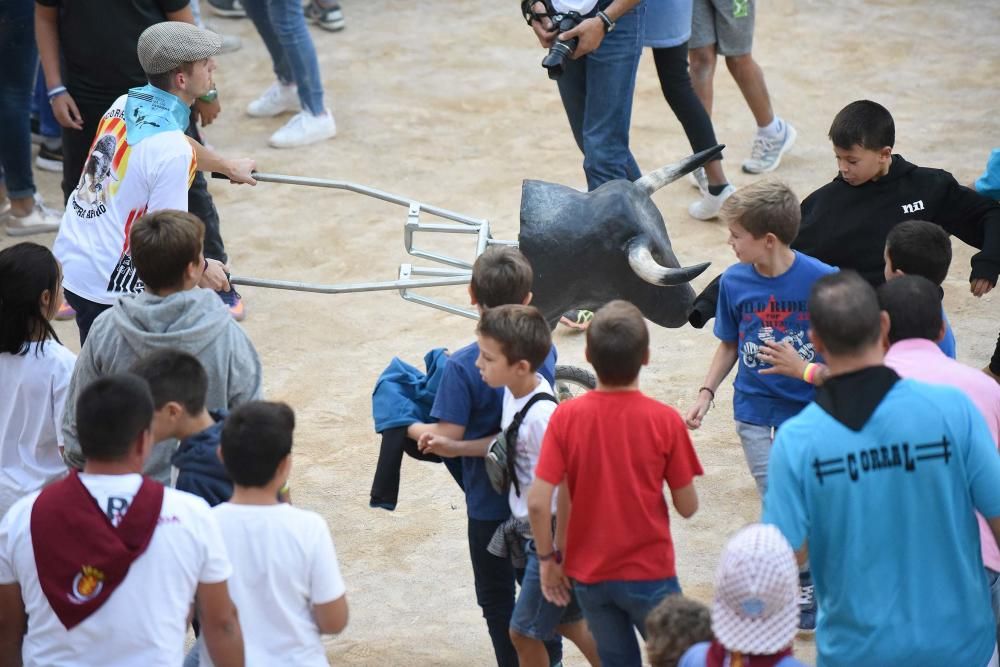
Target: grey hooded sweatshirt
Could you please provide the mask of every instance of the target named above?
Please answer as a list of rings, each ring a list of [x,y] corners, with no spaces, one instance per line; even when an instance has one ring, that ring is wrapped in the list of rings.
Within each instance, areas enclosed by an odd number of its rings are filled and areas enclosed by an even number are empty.
[[[262,393],[262,367],[257,353],[247,334],[232,318],[227,308],[212,290],[196,288],[161,297],[149,292],[123,297],[95,320],[77,361],[70,383],[67,398],[63,421],[64,459],[73,467],[82,467],[84,461],[77,438],[75,404],[81,390],[98,377],[128,371],[133,364],[153,351],[170,348],[188,352],[200,360],[208,376],[206,407],[210,410],[231,409],[243,403],[260,398]],[[145,473],[162,482],[169,482],[169,460],[177,441],[157,445],[146,466]]]

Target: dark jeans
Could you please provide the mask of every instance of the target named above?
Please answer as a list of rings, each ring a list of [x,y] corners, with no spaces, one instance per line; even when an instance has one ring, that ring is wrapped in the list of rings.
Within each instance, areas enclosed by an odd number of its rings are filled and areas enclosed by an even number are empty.
[[[642,53],[646,3],[641,3],[617,20],[615,30],[607,34],[596,50],[577,60],[566,59],[563,73],[557,81],[560,95],[574,138],[584,157],[583,165],[589,191],[606,182],[615,179],[637,180],[642,174],[629,148],[629,131],[637,68]],[[599,6],[605,7],[611,3],[602,1]]]
[[[419,451],[416,441],[406,436],[407,426],[402,426],[383,430],[378,461],[370,494],[370,506],[394,510],[397,504],[400,481],[400,472],[404,453],[417,460],[438,463],[443,462],[459,486],[463,491],[461,458],[442,458],[432,454],[426,455]]]
[[[663,95],[677,119],[681,124],[694,153],[716,146],[717,142],[711,119],[694,91],[689,74],[688,51],[688,42],[674,47],[652,49],[656,69]]]
[[[595,640],[602,665],[606,667],[641,667],[641,653],[635,634],[636,628],[645,639],[646,633],[645,620],[649,613],[668,595],[681,592],[677,577],[644,581],[608,581],[591,584],[574,583],[574,591]]]
[[[482,608],[495,653],[498,667],[517,667],[519,663],[516,652],[509,637],[509,627],[515,603],[515,582],[523,576],[523,571],[517,572],[508,559],[495,556],[486,549],[495,531],[506,520],[478,520],[468,516],[468,537],[478,605]],[[562,658],[561,639],[545,643],[551,665],[560,662]]]
[[[5,179],[8,197],[21,199],[33,196],[35,189],[32,171],[31,134],[29,114],[38,59],[34,36],[34,3],[30,0],[3,0],[0,4],[0,167]]]
[[[81,101],[78,97],[74,97],[83,119],[82,131],[63,127],[63,179],[62,183],[64,202],[68,200],[70,195],[77,186],[92,143],[102,116],[114,102],[117,96],[104,101],[96,102]],[[220,220],[211,195],[208,191],[207,181],[203,173],[198,171],[189,191],[189,211],[199,217],[205,225],[204,256],[226,263],[227,257],[221,235]],[[201,138],[193,116],[186,134],[201,143]]]
[[[37,114],[39,123],[39,133],[46,139],[56,139],[61,137],[61,127],[56,120],[47,96],[47,89],[43,71],[40,65],[38,66],[32,107],[33,113]]]
[[[81,347],[84,344],[94,320],[102,313],[112,307],[111,306],[90,301],[68,290],[64,290],[65,299],[76,312],[75,320],[79,330]]]

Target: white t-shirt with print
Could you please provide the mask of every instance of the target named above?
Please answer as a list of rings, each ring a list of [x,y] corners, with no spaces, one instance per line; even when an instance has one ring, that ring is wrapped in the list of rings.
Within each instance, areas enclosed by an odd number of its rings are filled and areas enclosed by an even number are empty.
[[[146,551],[133,562],[125,579],[99,609],[68,632],[51,609],[38,581],[30,528],[30,516],[38,491],[15,504],[0,523],[0,584],[18,583],[30,621],[22,650],[25,667],[75,667],[79,665],[101,665],[105,667],[177,667],[183,660],[188,616],[198,583],[219,583],[230,578],[232,571],[221,535],[207,502],[195,496],[166,487],[158,525]],[[81,481],[108,516],[121,519],[142,483],[140,475],[81,475]]]
[[[65,474],[66,469],[58,450],[61,439],[61,425],[68,386],[77,356],[52,339],[43,343],[30,343],[26,354],[0,353],[0,517],[20,498]]]
[[[165,131],[151,136],[132,146],[127,143],[124,111],[127,95],[120,96],[102,118],[79,183],[69,197],[53,251],[63,266],[63,284],[66,289],[90,301],[111,305],[121,293],[135,293],[143,289],[132,262],[128,246],[128,233],[134,221],[148,211],[171,209],[187,211],[189,186],[195,176],[196,160],[192,147],[180,130]]]
[[[527,499],[528,491],[535,477],[535,472],[545,432],[550,418],[557,406],[556,402],[545,400],[539,400],[529,410],[519,428],[516,446],[515,471],[520,487],[519,497],[512,483],[509,492],[509,503],[513,516],[523,520],[528,518]],[[520,411],[535,394],[542,393],[553,395],[552,387],[543,376],[537,374],[538,384],[532,392],[520,398],[515,398],[508,388],[504,389],[501,427],[505,431],[513,420],[516,413]],[[557,494],[553,494],[552,511],[556,511]]]
[[[277,664],[307,667],[328,665],[320,634],[312,613],[312,605],[332,602],[346,593],[329,529],[321,515],[285,504],[260,506],[223,503],[212,509],[233,562],[234,574],[228,583],[230,594],[238,609],[245,647],[245,663],[247,667],[268,667]],[[211,667],[212,663],[202,641],[200,651],[200,666]]]
[[[597,0],[553,0],[552,4],[554,9],[558,12],[564,12],[574,11],[579,13],[585,15],[592,11],[597,4]]]

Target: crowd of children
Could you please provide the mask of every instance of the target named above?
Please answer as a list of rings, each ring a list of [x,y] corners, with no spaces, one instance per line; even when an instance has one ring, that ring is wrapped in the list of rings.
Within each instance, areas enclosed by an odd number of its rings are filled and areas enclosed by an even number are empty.
[[[973,191],[942,170],[917,167],[893,152],[896,131],[888,109],[865,99],[842,108],[829,129],[839,175],[801,202],[781,183],[765,180],[736,191],[712,165],[704,198],[727,224],[736,261],[696,302],[692,324],[712,319],[719,344],[686,415],[640,391],[640,373],[653,358],[646,322],[637,308],[624,300],[607,303],[588,322],[585,356],[597,374],[596,390],[558,405],[553,387],[557,354],[545,317],[531,305],[533,269],[517,248],[492,245],[475,261],[468,293],[480,316],[475,342],[453,352],[428,354],[428,377],[398,367],[386,378],[383,454],[370,505],[391,511],[396,505],[401,454],[446,464],[464,493],[474,589],[499,667],[559,665],[567,638],[591,665],[640,665],[640,633],[653,666],[801,666],[791,653],[796,632],[814,632],[822,665],[997,665],[1000,609],[1000,345],[984,372],[957,363],[955,336],[944,313],[941,287],[951,263],[950,234],[977,248],[968,283],[977,298],[994,289],[1000,269],[1000,218],[995,173],[986,172]],[[162,176],[163,145],[176,152],[169,178],[134,193],[139,206],[108,197],[90,173],[74,181],[58,244],[83,345],[78,357],[63,347],[50,323],[63,309],[63,265],[45,246],[22,242],[0,252],[0,664],[327,665],[321,636],[345,629],[349,610],[334,543],[323,517],[289,504],[295,412],[285,404],[263,401],[262,364],[250,339],[234,319],[224,255],[207,259],[206,223],[183,208],[197,154],[205,166],[228,163],[181,137],[189,105],[208,94],[220,39],[185,23],[162,23],[141,33],[138,58],[150,85],[106,105],[85,169],[106,169],[103,138],[129,139],[132,167]],[[734,533],[721,554],[711,609],[683,596],[669,510],[689,519],[700,507],[694,478],[705,475],[689,433],[703,425],[720,385],[736,365],[732,418],[762,503],[761,520]],[[278,83],[253,105],[265,117],[304,107],[282,145],[299,145],[334,135],[333,118],[323,105],[315,54],[284,72],[277,36],[271,34]],[[748,97],[761,130],[746,172],[770,171],[795,140],[795,129]],[[700,34],[701,90],[710,99],[716,46]],[[344,25],[335,1],[313,0],[312,19],[334,30]],[[33,233],[59,227],[32,205],[14,232]],[[261,34],[280,19],[272,3],[246,2]],[[734,75],[762,80],[747,46]],[[248,182],[251,160],[223,171]],[[94,221],[111,210],[114,238]],[[224,11],[240,12],[237,0],[211,0]],[[54,86],[49,99],[72,101],[65,87]],[[294,28],[304,32],[305,16],[296,4]],[[147,111],[164,124],[141,128]],[[189,626],[199,638],[184,656]],[[58,3],[38,0],[45,18]]]

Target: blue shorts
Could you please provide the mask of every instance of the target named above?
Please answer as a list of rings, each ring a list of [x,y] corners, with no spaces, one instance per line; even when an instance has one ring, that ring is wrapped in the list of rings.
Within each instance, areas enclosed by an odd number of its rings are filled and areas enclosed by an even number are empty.
[[[533,540],[528,540],[525,549],[527,557],[525,572],[520,591],[511,617],[510,628],[521,635],[542,641],[552,640],[557,637],[556,628],[560,625],[581,621],[584,617],[571,587],[571,601],[566,607],[558,606],[546,600],[541,590],[540,567]]]

